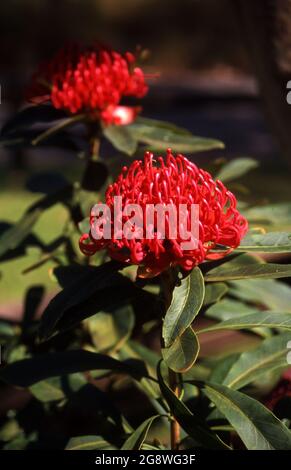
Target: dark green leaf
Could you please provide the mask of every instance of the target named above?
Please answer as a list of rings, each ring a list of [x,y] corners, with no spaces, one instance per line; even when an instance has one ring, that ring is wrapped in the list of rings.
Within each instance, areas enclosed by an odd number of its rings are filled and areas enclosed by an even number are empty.
[[[104,135],[111,143],[116,149],[131,156],[134,154],[137,148],[137,141],[134,136],[131,132],[129,132],[128,128],[124,126],[117,126],[113,125],[104,128],[103,133]]]
[[[36,106],[29,106],[23,109],[17,113],[2,127],[0,137],[12,135],[18,132],[18,133],[38,123],[46,123],[62,119],[66,116],[64,112],[56,109],[52,106],[46,105],[40,105]]]
[[[224,144],[217,140],[182,134],[173,129],[171,129],[164,127],[158,127],[149,123],[141,123],[137,121],[127,127],[133,138],[138,141],[147,144],[156,149],[161,149],[164,151],[166,147],[171,147],[172,151],[185,152],[192,152],[190,153],[208,151],[214,149],[220,149],[224,148]]]
[[[205,289],[205,294],[203,304],[205,306],[212,304],[219,301],[227,292],[228,288],[226,284],[221,282],[217,282],[217,283],[206,284]]]
[[[170,122],[166,121],[157,120],[143,117],[142,116],[138,116],[135,121],[135,123],[141,126],[145,126],[155,128],[159,128],[172,131],[173,132],[177,134],[186,135],[191,135],[191,132],[184,128],[176,126],[176,125]]]
[[[97,370],[112,371],[130,375],[138,379],[142,377],[146,377],[147,373],[142,362],[137,360],[121,362],[106,355],[94,353],[83,350],[70,350],[65,352],[47,353],[37,356],[12,363],[0,369],[0,379],[15,386],[28,387],[36,383],[51,377],[93,370]]]
[[[165,382],[161,373],[161,362],[157,369],[157,374],[162,395],[167,402],[173,415],[181,426],[193,439],[207,449],[227,449],[228,447],[221,441],[217,435],[210,430],[207,425],[197,414],[193,414],[189,409],[173,392]]]
[[[162,356],[168,367],[177,372],[185,372],[191,368],[195,362],[197,358],[200,348],[198,339],[192,328],[188,327],[181,335],[177,337],[173,343],[167,348],[162,348]]]
[[[212,282],[232,280],[254,278],[263,278],[267,279],[274,278],[280,278],[287,277],[291,276],[291,265],[286,264],[264,263],[258,263],[254,262],[254,264],[237,266],[232,268],[228,268],[227,265],[220,267],[215,268],[211,270],[206,273],[205,278],[207,281]]]
[[[288,353],[287,344],[291,337],[289,332],[268,338],[261,343],[257,348],[242,353],[234,364],[233,364],[223,382],[225,385],[234,389],[239,389],[257,379],[262,375],[278,368],[287,368],[288,366],[286,358]]]
[[[291,450],[291,433],[286,426],[258,401],[240,392],[231,389],[225,386],[211,383],[206,383],[203,390],[207,396],[216,406],[221,413],[223,413],[231,425],[235,428],[241,439],[249,450]]]
[[[81,114],[79,115],[74,115],[62,120],[57,124],[55,126],[51,127],[43,132],[35,138],[32,141],[32,145],[36,146],[37,145],[43,141],[56,134],[66,128],[84,120],[85,119],[85,115]]]
[[[180,285],[174,289],[171,303],[168,309],[164,320],[162,333],[165,343],[165,347],[169,347],[175,340],[179,336],[190,326],[202,306],[205,291],[203,275],[197,266],[187,277],[182,280]]]
[[[159,418],[159,414],[144,421],[127,439],[124,443],[121,449],[122,450],[140,450],[147,436],[149,430],[152,424],[155,419]]]
[[[252,233],[247,234],[236,251],[251,252],[283,253],[290,252],[291,250],[291,233],[281,232],[269,232],[264,234]]]
[[[221,383],[223,383],[224,380],[232,366],[237,360],[239,356],[239,353],[235,353],[229,355],[225,357],[220,358],[216,363],[210,375],[207,379],[203,379],[201,380],[205,380],[209,379],[210,382]]]
[[[97,267],[89,267],[83,270],[84,274],[68,285],[50,301],[42,316],[39,333],[40,340],[46,339],[55,333],[71,327],[84,319],[110,307],[118,305],[118,303],[130,298],[133,294],[134,286],[129,279],[116,272],[120,265],[114,262],[109,262]],[[116,292],[112,295],[112,289]]]
[[[232,319],[226,320],[198,331],[199,334],[203,332],[216,331],[226,329],[246,329],[260,327],[276,328],[280,328],[284,329],[291,330],[291,314],[271,311],[260,311],[241,316],[236,316]]]

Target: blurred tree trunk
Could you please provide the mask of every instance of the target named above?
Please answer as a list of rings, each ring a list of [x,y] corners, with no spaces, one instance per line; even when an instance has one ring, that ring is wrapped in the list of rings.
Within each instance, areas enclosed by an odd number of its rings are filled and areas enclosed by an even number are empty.
[[[291,167],[291,107],[287,102],[287,82],[291,77],[291,0],[285,0],[247,0],[235,0],[235,4],[230,0],[232,5],[235,5],[238,21],[246,41],[253,69],[257,79],[266,114],[270,124],[271,130],[277,139],[283,155]]]

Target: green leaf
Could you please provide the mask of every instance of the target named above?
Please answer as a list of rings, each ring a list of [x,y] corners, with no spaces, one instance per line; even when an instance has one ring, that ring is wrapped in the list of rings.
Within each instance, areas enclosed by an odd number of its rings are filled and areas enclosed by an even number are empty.
[[[258,167],[258,162],[251,158],[236,158],[225,164],[218,173],[215,178],[225,182],[231,181],[240,177],[244,175],[254,168]]]
[[[97,267],[88,267],[82,271],[82,275],[77,277],[76,280],[69,284],[51,300],[44,312],[41,321],[39,332],[39,336],[41,340],[45,340],[55,333],[68,329],[84,319],[95,314],[99,311],[114,307],[126,299],[129,299],[133,295],[134,287],[133,283],[116,271],[121,266],[114,262],[109,262]],[[116,291],[112,297],[112,289]]]
[[[46,123],[58,120],[63,119],[65,116],[64,112],[53,107],[49,105],[31,105],[33,106],[28,106],[18,112],[14,114],[12,118],[8,120],[2,128],[0,133],[1,137],[6,136],[13,135],[17,132],[21,132],[37,123]]]
[[[252,207],[243,211],[247,219],[251,222],[255,224],[259,224],[266,223],[267,225],[282,226],[291,225],[287,223],[291,220],[291,206],[290,201],[286,203],[269,204],[262,206],[258,206]]]
[[[33,227],[36,223],[41,215],[43,214],[44,210],[59,202],[67,201],[72,195],[72,186],[68,185],[55,193],[47,195],[42,198],[30,207],[16,224],[4,232],[0,238],[0,257],[4,255],[9,250],[17,248],[31,232]]]
[[[291,250],[291,233],[281,232],[269,232],[265,234],[252,233],[250,232],[244,237],[236,251],[251,252],[283,253],[290,252]]]
[[[269,309],[288,312],[291,312],[291,288],[286,283],[274,280],[257,279],[247,280],[230,281],[230,294],[233,296],[249,303],[261,304],[265,306]]]
[[[257,379],[262,375],[278,368],[287,368],[288,366],[286,358],[288,353],[287,344],[291,337],[290,332],[274,336],[265,340],[256,348],[241,354],[235,363],[233,364],[223,382],[225,385],[234,389],[239,389]]]
[[[135,121],[135,124],[137,124],[141,126],[145,126],[155,128],[159,128],[172,131],[173,132],[177,134],[186,135],[191,135],[190,131],[184,128],[178,126],[170,122],[166,121],[157,120],[143,117],[142,116],[138,116]]]
[[[189,327],[198,313],[202,305],[205,291],[203,275],[198,267],[195,267],[187,277],[182,280],[180,285],[174,288],[171,304],[167,311],[163,324],[162,334],[165,342],[165,347],[169,347],[175,340],[179,336]]]
[[[20,425],[16,419],[10,418],[1,426],[0,431],[0,441],[8,442],[14,439],[23,431]]]
[[[190,152],[192,153],[224,148],[224,144],[217,140],[188,135],[175,130],[160,126],[158,127],[154,124],[137,121],[126,127],[134,139],[140,142],[147,144],[156,149],[161,149],[164,151],[166,147],[171,147],[172,151],[183,152]]]
[[[105,352],[120,349],[125,341],[128,339],[133,329],[135,319],[133,310],[130,304],[122,307],[114,309],[112,312],[100,312],[85,322],[86,324],[93,342],[98,352]]]
[[[29,388],[34,397],[40,401],[45,403],[50,402],[64,400],[68,394],[72,393],[78,390],[87,383],[87,382],[83,374],[78,373],[74,374],[71,374],[67,376],[54,377],[38,382],[34,384]]]
[[[45,402],[59,401],[64,399],[65,395],[61,388],[60,379],[56,377],[39,382],[31,386],[30,389],[32,395],[40,401]]]
[[[143,422],[128,438],[124,443],[121,449],[122,450],[140,450],[147,436],[149,430],[152,424],[155,419],[159,418],[159,415],[155,415],[148,419]]]
[[[247,315],[248,314],[255,313],[259,310],[255,307],[242,302],[228,298],[226,298],[210,306],[206,311],[206,316],[218,320],[227,320],[237,316]]]
[[[128,127],[124,126],[117,126],[113,125],[104,128],[103,133],[106,138],[107,138],[116,149],[131,156],[136,152],[137,148],[137,141],[132,133],[128,129]]]
[[[205,383],[203,390],[207,396],[216,406],[220,412],[224,414],[229,423],[234,427],[241,439],[249,450],[291,450],[291,433],[286,426],[258,401],[240,392],[231,389],[222,385],[210,383]]]
[[[221,282],[217,282],[217,283],[206,284],[205,287],[205,294],[203,304],[205,306],[218,302],[227,292],[228,288],[226,284]]]
[[[43,141],[56,134],[64,129],[73,125],[79,122],[84,121],[86,116],[83,114],[79,114],[81,115],[75,115],[62,120],[58,123],[55,126],[51,127],[32,140],[32,145],[35,146],[42,142]]]
[[[78,450],[76,451],[85,450],[116,450],[116,448],[108,442],[101,436],[88,435],[86,436],[80,436],[71,438],[66,446],[65,450],[72,450],[70,451]]]
[[[195,333],[191,327],[188,327],[181,335],[177,337],[173,343],[167,348],[162,348],[162,356],[168,367],[175,371],[180,373],[185,372],[191,368],[195,362],[197,358],[199,351],[200,347],[198,339]]]
[[[280,328],[284,329],[291,330],[291,313],[286,313],[271,311],[259,311],[254,313],[232,318],[233,319],[226,320],[198,331],[196,332],[199,334],[211,331],[216,331],[226,329],[246,329],[259,327]]]
[[[12,324],[3,320],[0,320],[0,338],[2,339],[12,337],[15,335],[15,329]]]
[[[27,435],[26,433],[22,432],[21,432],[12,440],[4,445],[3,450],[13,451],[16,450],[25,450],[29,444],[33,443],[33,442],[37,441],[37,437],[38,437],[36,432],[33,432]]]
[[[267,279],[274,278],[282,278],[291,276],[291,264],[260,263],[253,262],[253,264],[237,266],[233,267],[227,267],[227,265],[220,266],[216,268],[210,270],[206,273],[205,278],[208,282],[212,282],[232,280],[255,278],[263,278]]]
[[[157,370],[157,374],[162,395],[168,404],[173,415],[184,430],[197,442],[207,449],[211,449],[215,450],[222,449],[229,449],[219,438],[216,434],[212,432],[205,422],[197,414],[193,414],[185,404],[176,396],[163,379],[161,372],[161,363],[159,363]]]
[[[209,376],[207,379],[201,379],[204,380],[208,380],[211,382],[219,383],[223,383],[224,380],[232,366],[237,360],[239,356],[239,353],[234,353],[224,357],[220,358],[216,363]]]
[[[142,362],[137,360],[121,362],[109,356],[101,354],[89,352],[84,350],[70,350],[65,352],[47,353],[37,356],[12,363],[0,369],[0,379],[15,386],[24,387],[29,387],[36,383],[51,377],[93,370],[111,371],[128,374],[138,379],[142,377],[147,377],[147,372]]]
[[[207,317],[222,321],[222,320],[226,320],[231,319],[236,316],[247,315],[253,313],[257,313],[258,309],[257,307],[235,300],[228,298],[222,300],[212,305],[206,310],[205,314]],[[256,328],[255,331],[258,334],[264,337],[270,336],[268,329],[264,328]]]

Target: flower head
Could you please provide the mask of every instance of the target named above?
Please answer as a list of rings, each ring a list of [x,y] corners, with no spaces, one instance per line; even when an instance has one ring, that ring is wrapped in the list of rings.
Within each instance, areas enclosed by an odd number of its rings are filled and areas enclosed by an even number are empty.
[[[236,207],[237,202],[235,196],[219,181],[215,181],[209,173],[199,168],[184,156],[180,154],[175,157],[168,148],[166,159],[159,157],[155,159],[152,153],[146,152],[144,161],[134,161],[129,168],[125,167],[115,182],[109,186],[106,192],[105,202],[113,216],[114,206],[114,197],[118,195],[121,199],[122,211],[122,222],[126,223],[130,217],[124,210],[127,204],[137,204],[141,209],[141,213],[145,222],[143,231],[138,230],[129,238],[125,232],[117,237],[112,224],[109,238],[101,237],[94,237],[94,225],[96,221],[96,214],[92,211],[90,220],[91,229],[89,234],[84,234],[80,240],[80,250],[87,255],[91,255],[105,247],[112,258],[127,263],[141,265],[147,273],[156,274],[172,266],[178,265],[188,271],[206,259],[222,257],[238,246],[248,227],[247,221],[239,212]],[[187,209],[184,221],[187,230],[191,227],[190,214],[192,205],[196,203],[199,207],[199,238],[195,249],[182,249],[184,239],[178,234],[174,238],[170,236],[170,218],[165,218],[165,236],[161,237],[155,218],[152,229],[152,236],[148,237],[146,226],[147,206],[157,204],[168,205],[177,209],[182,203]],[[219,253],[212,251],[219,245],[221,249]]]
[[[126,124],[134,118],[139,108],[131,108],[118,105],[122,98],[130,96],[140,98],[146,94],[148,89],[143,71],[135,65],[135,56],[128,52],[123,55],[114,51],[104,48],[98,45],[90,48],[85,48],[70,45],[62,49],[48,62],[42,64],[34,77],[34,83],[28,94],[28,100],[36,102],[40,102],[50,100],[55,108],[65,110],[72,114],[79,113],[88,113],[92,119],[100,119],[106,124]]]

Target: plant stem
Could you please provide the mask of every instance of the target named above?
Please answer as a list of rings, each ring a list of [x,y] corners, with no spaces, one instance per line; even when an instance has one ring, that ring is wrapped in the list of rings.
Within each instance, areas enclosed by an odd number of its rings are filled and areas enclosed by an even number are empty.
[[[162,285],[164,298],[165,307],[166,311],[170,305],[172,297],[172,293],[175,286],[177,277],[176,276],[177,273],[173,269],[169,269],[169,270],[162,273],[161,278]],[[180,426],[173,415],[170,426],[170,430],[171,450],[178,450],[180,441]],[[169,368],[168,369],[169,385],[174,394],[179,398],[179,375],[175,372]]]
[[[179,424],[173,416],[172,418],[170,426],[171,445],[171,449],[174,450],[179,450],[180,436],[180,426]],[[169,373],[169,385],[174,394],[178,397],[179,397],[179,387],[178,382],[179,378],[177,373],[170,369],[168,369]]]
[[[98,137],[93,137],[91,141],[91,149],[90,156],[91,160],[96,161],[98,160],[99,156],[100,142],[100,138]]]

